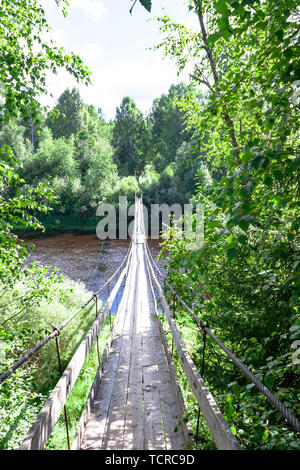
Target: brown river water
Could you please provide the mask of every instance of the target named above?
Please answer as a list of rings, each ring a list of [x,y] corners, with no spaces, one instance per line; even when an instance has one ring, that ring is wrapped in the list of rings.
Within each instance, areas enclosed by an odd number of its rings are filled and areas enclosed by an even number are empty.
[[[60,234],[33,236],[28,234],[25,238],[27,243],[33,244],[35,248],[28,258],[27,262],[38,261],[43,265],[56,266],[64,274],[76,281],[82,281],[88,290],[96,292],[104,282],[112,276],[124,258],[127,252],[130,243],[130,239],[124,240],[108,240],[102,241],[93,234],[65,233]],[[156,257],[160,251],[159,240],[148,240],[149,245],[152,256]]]

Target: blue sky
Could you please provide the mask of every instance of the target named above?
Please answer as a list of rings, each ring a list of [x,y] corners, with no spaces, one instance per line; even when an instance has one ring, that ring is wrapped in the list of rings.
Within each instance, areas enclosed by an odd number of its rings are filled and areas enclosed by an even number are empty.
[[[136,102],[139,108],[145,113],[150,109],[153,99],[166,92],[172,83],[188,80],[188,74],[177,77],[175,63],[169,59],[163,59],[161,51],[152,51],[148,49],[159,43],[162,39],[157,21],[150,21],[165,12],[173,19],[192,27],[197,27],[197,17],[187,11],[186,0],[154,0],[151,15],[137,2],[131,16],[129,13],[132,0],[69,0],[68,15],[65,19],[53,0],[44,0],[43,3],[48,21],[52,29],[51,36],[56,41],[58,46],[63,46],[67,51],[77,53],[92,72],[92,83],[89,87],[81,86],[66,72],[61,72],[56,76],[49,75],[48,80],[49,91],[53,94],[53,99],[43,101],[52,106],[66,87],[78,86],[85,102],[102,108],[106,119],[114,119],[115,111],[124,96],[131,96]]]

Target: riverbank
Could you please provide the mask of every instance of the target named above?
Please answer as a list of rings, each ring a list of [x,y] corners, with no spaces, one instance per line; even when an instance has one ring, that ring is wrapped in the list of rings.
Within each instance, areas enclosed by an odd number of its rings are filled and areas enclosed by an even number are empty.
[[[46,216],[39,216],[39,221],[44,227],[46,232],[50,234],[52,232],[58,233],[75,232],[89,234],[96,234],[96,227],[99,221],[99,217],[94,216],[92,217],[80,217],[76,216],[56,215],[48,215]],[[15,225],[14,231],[20,235],[25,234],[32,232],[32,229],[25,230],[21,225]],[[36,231],[35,234],[46,233],[41,231]]]

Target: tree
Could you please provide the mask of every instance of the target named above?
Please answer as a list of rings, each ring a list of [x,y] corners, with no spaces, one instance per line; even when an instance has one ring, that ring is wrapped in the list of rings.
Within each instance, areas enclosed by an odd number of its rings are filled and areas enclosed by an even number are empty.
[[[30,142],[25,136],[26,128],[18,123],[17,121],[11,121],[2,127],[0,134],[0,147],[5,146],[5,145],[11,148],[12,151],[16,160],[23,163],[30,155],[32,151],[32,147]]]
[[[78,176],[77,165],[74,155],[74,143],[63,138],[54,139],[49,128],[45,127],[42,132],[37,150],[33,155],[24,162],[24,176],[28,183],[35,184],[40,181],[51,183],[54,177],[63,177],[67,182]]]
[[[99,138],[96,143],[92,153],[89,167],[83,181],[86,191],[86,197],[89,205],[95,209],[101,202],[109,201],[110,196],[114,193],[116,184],[118,180],[117,167],[113,160],[113,149],[109,142],[105,139]]]
[[[78,80],[86,83],[90,83],[90,73],[77,54],[67,54],[63,48],[58,48],[52,40],[47,43],[44,39],[45,33],[50,31],[43,8],[34,0],[25,0],[21,2],[16,0],[10,1],[3,0],[0,6],[0,16],[1,20],[0,31],[0,49],[2,60],[2,65],[0,73],[0,81],[4,94],[4,106],[0,117],[0,121],[16,117],[20,114],[24,120],[31,119],[36,127],[43,120],[42,114],[47,108],[39,103],[39,96],[48,94],[46,79],[46,73],[50,71],[56,73],[59,68],[64,68]],[[64,0],[55,0],[58,5],[62,5],[62,13],[66,16],[65,7],[68,3]]]
[[[69,55],[61,48],[57,48],[51,40],[49,44],[43,40],[44,33],[50,30],[46,20],[44,10],[35,0],[25,0],[21,2],[14,0],[7,1],[3,0],[0,6],[0,51],[2,63],[0,72],[1,94],[1,104],[0,123],[8,122],[14,118],[22,119],[26,122],[31,119],[36,127],[43,121],[43,114],[47,109],[39,103],[39,95],[48,93],[46,81],[46,73],[50,70],[55,73],[58,68],[65,68],[80,81],[89,82],[89,72],[77,55],[73,54]],[[26,186],[18,171],[20,165],[9,146],[3,144],[0,150],[0,205],[1,227],[0,243],[1,247],[0,262],[0,275],[2,281],[15,282],[22,269],[24,260],[28,252],[26,246],[20,244],[18,237],[13,234],[14,225],[18,224],[34,229],[42,227],[37,218],[33,215],[34,211],[46,212],[53,201],[52,191],[43,184],[38,184],[34,187]],[[64,6],[68,4],[62,0],[56,0],[57,5],[62,5],[62,12],[66,15]]]
[[[143,6],[144,6],[145,9],[150,12],[151,10],[152,4],[152,0],[139,0],[140,4]],[[131,0],[134,2],[131,8],[130,9],[130,13],[132,13],[134,7],[137,2],[137,0]]]
[[[101,109],[96,110],[94,106],[84,104],[82,112],[82,124],[80,129],[75,136],[75,157],[78,163],[79,170],[82,177],[84,179],[92,166],[94,155],[99,152],[100,147],[103,145],[103,151],[105,152],[109,148],[108,154],[110,155],[111,148],[112,132],[111,125],[105,122],[101,113]]]
[[[182,84],[171,86],[167,94],[163,94],[160,98],[155,99],[149,116],[150,121],[152,125],[152,149],[154,161],[156,166],[159,171],[163,170],[169,163],[175,160],[176,152],[184,140],[189,140],[189,134],[186,130],[185,119],[185,112],[180,109],[180,100],[183,100],[187,93],[186,85]]]
[[[184,108],[188,116],[188,125],[194,129],[193,140],[204,142],[205,155],[212,167],[222,175],[208,186],[200,181],[193,201],[203,204],[205,212],[205,242],[200,250],[187,250],[186,240],[169,240],[165,247],[169,280],[187,303],[194,306],[203,322],[207,322],[220,332],[221,339],[249,364],[269,387],[287,400],[296,415],[297,393],[294,386],[297,380],[297,366],[291,367],[291,342],[299,332],[299,209],[297,201],[299,197],[298,169],[299,165],[299,102],[296,91],[299,69],[298,39],[299,35],[297,1],[288,2],[271,0],[263,2],[195,0],[189,2],[190,9],[199,19],[199,30],[194,32],[166,17],[160,19],[165,37],[161,45],[167,55],[175,59],[181,71],[193,56],[194,68],[191,78],[195,86],[205,86],[207,90],[205,101],[185,100]],[[235,419],[245,445],[249,448],[287,448],[295,446],[295,437],[286,430],[280,436],[277,430],[284,428],[284,420],[276,421],[275,413],[266,408],[263,399],[251,393],[245,403],[241,398],[244,388],[244,382],[237,372],[228,372],[228,379],[217,372],[222,368],[226,369],[227,365],[217,353],[212,353],[212,368],[206,379],[219,396],[223,395],[225,410],[229,403],[236,403],[236,412],[233,406],[228,416],[231,423]],[[255,410],[261,406],[265,411],[261,417],[248,412],[249,405]],[[247,430],[246,417],[255,436],[251,440],[246,438]]]
[[[183,142],[181,146],[177,149],[174,165],[174,177],[177,190],[184,195],[187,203],[196,192],[197,182],[201,181],[204,182],[204,186],[210,186],[212,183],[211,177],[208,169],[203,160],[200,160],[191,147],[191,144],[187,142]]]
[[[46,123],[52,131],[54,138],[65,137],[67,139],[76,134],[81,128],[83,124],[83,112],[84,106],[78,89],[74,87],[72,90],[66,89],[60,96],[56,107],[54,111],[59,113],[57,118],[54,113],[53,119],[49,117]]]
[[[141,112],[137,107],[135,102],[129,97],[124,97],[119,108],[118,106],[116,112],[115,125],[113,131],[113,144],[115,151],[115,160],[119,168],[120,173],[124,175],[134,175],[135,170],[141,170],[144,166],[149,147],[149,132],[147,124]]]

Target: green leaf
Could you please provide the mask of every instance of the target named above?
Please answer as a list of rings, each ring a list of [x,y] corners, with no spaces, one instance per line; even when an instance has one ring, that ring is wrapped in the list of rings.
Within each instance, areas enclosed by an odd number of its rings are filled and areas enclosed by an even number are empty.
[[[276,180],[278,181],[282,181],[283,179],[283,174],[282,172],[278,170],[274,170],[273,173],[275,177]]]
[[[242,244],[246,244],[248,239],[246,235],[240,235],[238,238],[238,242]]]
[[[260,168],[263,164],[265,160],[265,157],[261,155],[260,155],[258,156],[257,156],[252,160],[251,165],[252,168],[256,169]]]
[[[216,1],[214,6],[215,6],[216,11],[220,13],[224,16],[229,16],[230,12],[229,8],[227,6],[225,1],[223,0],[219,0],[217,1]]]
[[[269,187],[271,187],[273,183],[273,179],[269,176],[265,176],[267,177],[264,179],[264,184],[268,186]]]
[[[283,53],[286,58],[289,59],[293,57],[293,52],[292,48],[287,48]]]
[[[274,384],[274,377],[270,373],[265,376],[264,381],[265,383],[268,388],[272,389],[272,388]]]
[[[150,13],[152,5],[152,1],[150,0],[139,0],[142,6],[144,6],[145,10],[146,8]]]
[[[219,32],[211,34],[210,34],[207,39],[207,41],[210,47],[212,47],[216,41],[220,38],[220,36]]]
[[[246,232],[247,232],[247,231],[249,227],[249,222],[246,220],[244,219],[240,221],[238,225],[239,225],[240,228]]]
[[[246,183],[248,184],[242,186],[240,190],[240,193],[241,197],[245,197],[247,198],[250,194],[252,185],[250,183]]]
[[[229,21],[227,17],[223,17],[218,20],[218,23],[220,30],[226,29],[227,30],[230,28]]]
[[[228,259],[231,260],[237,257],[238,255],[238,250],[236,248],[232,248],[228,250],[226,254]]]
[[[221,29],[220,33],[223,38],[225,39],[229,39],[229,38],[231,35],[231,33],[229,29]]]

